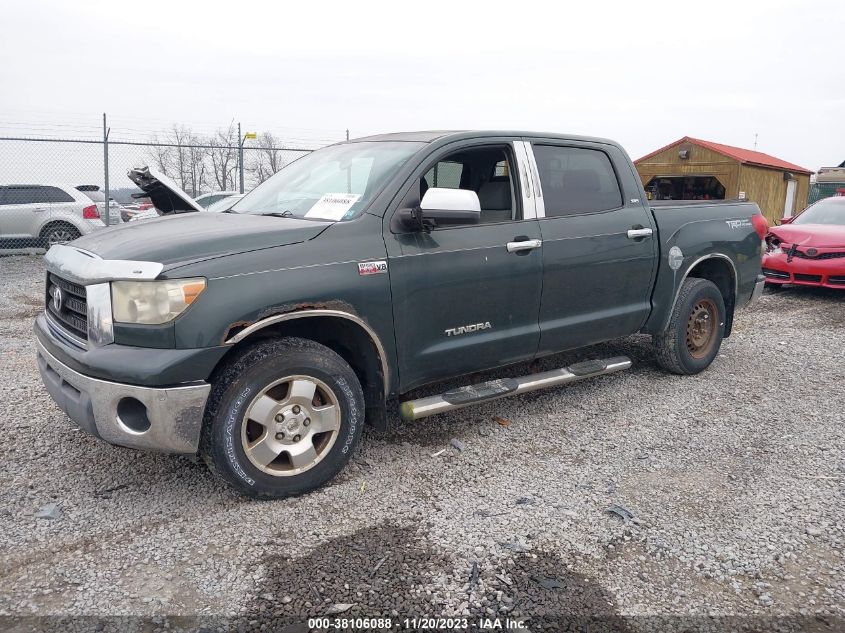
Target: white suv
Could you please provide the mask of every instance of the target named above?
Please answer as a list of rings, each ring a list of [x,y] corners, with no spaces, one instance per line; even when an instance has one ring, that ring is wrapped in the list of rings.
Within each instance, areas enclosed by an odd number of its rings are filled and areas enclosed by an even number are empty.
[[[15,243],[25,246],[50,248],[54,244],[67,242],[104,226],[97,205],[86,195],[72,186],[56,185],[9,184],[0,186],[0,248],[15,248]]]

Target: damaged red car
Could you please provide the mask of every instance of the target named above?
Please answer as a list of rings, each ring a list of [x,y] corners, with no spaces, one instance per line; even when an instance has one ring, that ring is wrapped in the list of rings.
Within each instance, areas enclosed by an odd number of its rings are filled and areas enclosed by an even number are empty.
[[[845,196],[822,199],[810,206],[801,214],[792,218],[784,218],[779,226],[771,228],[766,238],[766,251],[763,256],[762,269],[767,285],[774,286],[788,284],[819,286],[845,290]]]

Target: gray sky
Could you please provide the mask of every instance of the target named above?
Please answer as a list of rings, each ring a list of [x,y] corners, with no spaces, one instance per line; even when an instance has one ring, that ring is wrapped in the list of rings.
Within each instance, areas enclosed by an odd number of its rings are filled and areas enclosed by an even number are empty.
[[[353,136],[411,129],[504,128],[576,133],[610,137],[621,142],[634,158],[685,135],[751,148],[758,133],[758,149],[814,170],[845,160],[845,79],[842,48],[845,2],[717,1],[704,3],[662,2],[422,2],[219,2],[215,1],[77,2],[4,0],[0,52],[0,134],[97,135],[102,111],[107,111],[116,138],[138,138],[179,121],[202,133],[238,120],[250,131],[270,130],[291,141],[308,144],[339,140],[348,127]]]

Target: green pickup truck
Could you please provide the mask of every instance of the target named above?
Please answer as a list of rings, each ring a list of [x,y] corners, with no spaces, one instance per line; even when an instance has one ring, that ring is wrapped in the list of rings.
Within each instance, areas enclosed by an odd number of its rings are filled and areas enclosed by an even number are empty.
[[[385,425],[387,401],[396,397],[402,418],[412,420],[477,403],[626,369],[632,364],[627,357],[590,360],[550,371],[477,383],[416,400],[402,397],[418,387],[641,332],[652,335],[658,363],[671,373],[694,374],[707,368],[730,332],[735,309],[751,302],[762,291],[761,240],[768,228],[755,203],[736,201],[649,204],[630,158],[617,143],[597,138],[517,132],[414,132],[362,138],[326,147],[291,163],[223,213],[202,212],[166,179],[142,168],[129,173],[166,217],[126,223],[48,250],[44,312],[36,318],[37,360],[46,390],[77,426],[109,443],[138,449],[201,455],[211,468],[236,489],[254,497],[282,497],[310,491],[334,477],[351,457],[366,424]]]

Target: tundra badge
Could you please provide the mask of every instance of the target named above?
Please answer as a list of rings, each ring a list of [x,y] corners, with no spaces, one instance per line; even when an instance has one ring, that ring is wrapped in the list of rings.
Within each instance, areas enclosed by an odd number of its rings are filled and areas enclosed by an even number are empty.
[[[471,324],[454,328],[449,328],[444,331],[447,336],[455,336],[479,331],[492,328],[490,321],[487,322]]]

